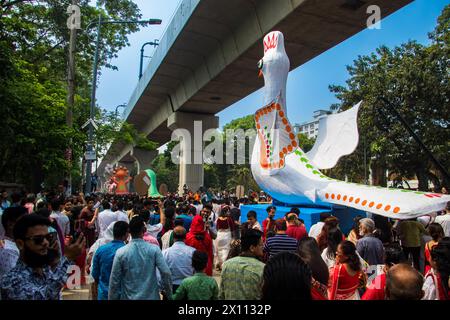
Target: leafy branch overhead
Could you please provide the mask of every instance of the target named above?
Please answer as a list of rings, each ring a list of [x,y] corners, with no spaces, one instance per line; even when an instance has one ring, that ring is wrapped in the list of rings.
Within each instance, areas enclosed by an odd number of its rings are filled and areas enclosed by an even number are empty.
[[[159,147],[158,143],[152,141],[147,138],[145,134],[139,133],[136,129],[133,124],[125,122],[122,126],[116,137],[117,141],[122,142],[133,145],[139,148],[150,151],[154,150]]]
[[[96,120],[99,126],[95,136],[98,156],[103,158],[111,144],[121,143],[127,145],[132,145],[138,148],[150,151],[154,150],[159,147],[158,143],[151,141],[143,134],[138,131],[133,124],[127,122],[123,122],[120,118],[116,116],[115,112],[98,109]]]

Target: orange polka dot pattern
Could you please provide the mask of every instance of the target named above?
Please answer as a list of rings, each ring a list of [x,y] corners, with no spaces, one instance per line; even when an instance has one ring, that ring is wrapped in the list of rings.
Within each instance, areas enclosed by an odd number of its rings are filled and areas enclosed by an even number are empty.
[[[385,205],[381,203],[376,203],[375,201],[371,201],[364,199],[363,198],[362,202],[360,198],[356,198],[354,202],[356,204],[357,204],[361,201],[361,202],[360,206],[365,207],[368,203],[367,207],[371,208],[375,206],[376,209],[381,211],[388,212],[390,211],[396,214],[400,212],[401,208],[397,206],[393,207],[389,204]],[[355,197],[351,196],[332,193],[325,193],[325,198],[327,199],[331,199],[333,200],[342,202],[343,204],[348,203],[352,203]]]
[[[275,115],[280,119],[282,124],[279,129],[285,131],[279,134],[285,134],[289,140],[289,144],[283,146],[283,147],[279,153],[279,161],[267,159],[260,159],[260,164],[262,168],[266,169],[279,168],[283,168],[285,163],[285,159],[286,155],[294,151],[298,144],[296,140],[296,135],[292,131],[292,129],[284,111],[282,109],[280,103],[271,103],[271,104],[260,109],[256,112],[255,117],[256,127],[263,137],[267,137],[268,128],[264,126],[261,122],[261,118],[270,113],[274,112],[278,113]],[[272,146],[270,142],[264,142],[267,146],[266,150],[271,150]],[[268,152],[264,154],[260,154],[260,157],[267,157],[267,154],[273,155]]]

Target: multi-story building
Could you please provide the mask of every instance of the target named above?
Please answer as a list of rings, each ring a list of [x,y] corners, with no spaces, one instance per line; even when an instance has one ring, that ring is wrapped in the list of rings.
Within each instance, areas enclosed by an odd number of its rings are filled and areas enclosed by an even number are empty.
[[[324,110],[316,110],[313,114],[313,119],[312,121],[306,122],[300,124],[296,124],[293,126],[296,133],[302,133],[308,136],[308,138],[316,138],[318,134],[319,124],[319,120],[324,117],[328,116],[331,112],[332,111]]]

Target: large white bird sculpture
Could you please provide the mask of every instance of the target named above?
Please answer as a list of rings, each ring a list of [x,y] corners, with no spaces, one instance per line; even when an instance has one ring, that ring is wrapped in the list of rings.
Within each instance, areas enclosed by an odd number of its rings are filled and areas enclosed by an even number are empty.
[[[257,130],[257,136],[252,154],[251,164],[253,176],[260,187],[274,198],[288,204],[313,203],[328,203],[342,205],[393,218],[402,219],[412,218],[444,209],[450,199],[449,195],[370,186],[335,180],[324,175],[320,170],[309,158],[298,145],[297,138],[287,117],[286,98],[286,85],[290,64],[284,46],[284,38],[282,32],[274,31],[264,37],[264,57],[259,61],[258,66],[264,78],[265,83],[264,92],[264,106],[255,113],[255,119]]]

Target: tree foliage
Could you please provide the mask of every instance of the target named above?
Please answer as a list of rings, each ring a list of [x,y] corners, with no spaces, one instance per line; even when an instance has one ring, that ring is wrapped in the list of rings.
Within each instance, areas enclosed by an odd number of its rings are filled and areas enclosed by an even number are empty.
[[[314,138],[309,138],[306,134],[302,133],[299,133],[297,136],[299,143],[299,147],[305,152],[306,152],[310,151],[313,147],[316,139]]]
[[[369,56],[359,56],[352,65],[347,67],[350,77],[345,86],[330,86],[330,90],[340,99],[344,111],[362,99],[364,102],[358,116],[358,123],[361,140],[366,142],[367,166],[371,166],[383,175],[384,169],[401,178],[417,176],[420,190],[428,190],[428,179],[431,179],[437,188],[443,185],[448,186],[450,182],[445,180],[442,174],[403,126],[392,110],[394,107],[434,155],[448,171],[450,164],[449,148],[450,144],[449,115],[450,106],[449,65],[449,28],[450,6],[446,6],[439,18],[437,28],[429,36],[432,44],[425,46],[411,41],[391,49],[384,46],[380,47]],[[342,159],[331,175],[342,177],[345,172],[352,181],[360,181],[363,176],[364,158],[364,144],[360,143],[355,153]],[[387,183],[380,177],[380,184]]]
[[[245,140],[245,164],[237,164],[237,140],[244,137],[232,136],[227,137],[227,130],[233,130],[231,131],[241,130],[244,132],[251,130],[256,134],[254,115],[248,115],[234,120],[229,123],[224,125],[223,130],[222,137],[224,153],[224,159],[223,164],[210,164],[204,165],[205,175],[205,186],[214,188],[220,190],[235,190],[237,185],[243,185],[246,193],[250,190],[259,190],[259,187],[253,178],[250,165],[251,153],[250,139],[246,137]],[[227,150],[227,143],[234,145],[233,154],[234,164],[226,164]]]
[[[107,152],[111,144],[114,142],[122,143],[126,145],[132,145],[138,148],[150,151],[154,150],[158,147],[157,143],[150,140],[142,133],[137,130],[134,125],[123,121],[117,116],[115,112],[99,109],[96,116],[96,122],[99,128],[96,130],[95,139],[96,148],[98,157],[103,157]]]
[[[54,185],[63,179],[69,169],[79,179],[81,175],[81,158],[84,153],[87,138],[86,131],[80,128],[89,117],[90,94],[96,29],[94,24],[87,28],[90,21],[96,21],[101,14],[104,20],[136,20],[142,17],[136,4],[129,0],[99,0],[96,7],[92,1],[84,0],[78,1],[81,8],[82,30],[78,30],[76,57],[76,91],[72,127],[66,126],[66,111],[68,48],[69,35],[67,7],[71,4],[72,0],[41,0],[37,1],[3,0],[0,3],[0,104],[3,116],[0,121],[1,147],[0,165],[3,173],[2,180],[26,184],[28,188],[36,190],[44,180],[48,186]],[[139,30],[139,25],[133,24],[102,24],[99,67],[115,68],[110,61],[116,57],[120,49],[128,45],[128,34]],[[125,124],[118,135],[116,123],[108,123],[109,119],[98,107],[96,112],[101,123],[96,143],[103,147],[113,138],[119,136],[128,142],[146,149],[155,148],[154,144],[138,133],[133,126]],[[72,153],[71,167],[64,154],[70,145]]]
[[[174,192],[178,190],[179,172],[179,165],[175,164],[171,159],[171,153],[173,149],[177,143],[176,141],[172,141],[168,143],[166,150],[165,149],[164,153],[158,155],[152,162],[152,168],[157,174],[157,181],[158,185],[166,184],[170,192]]]

